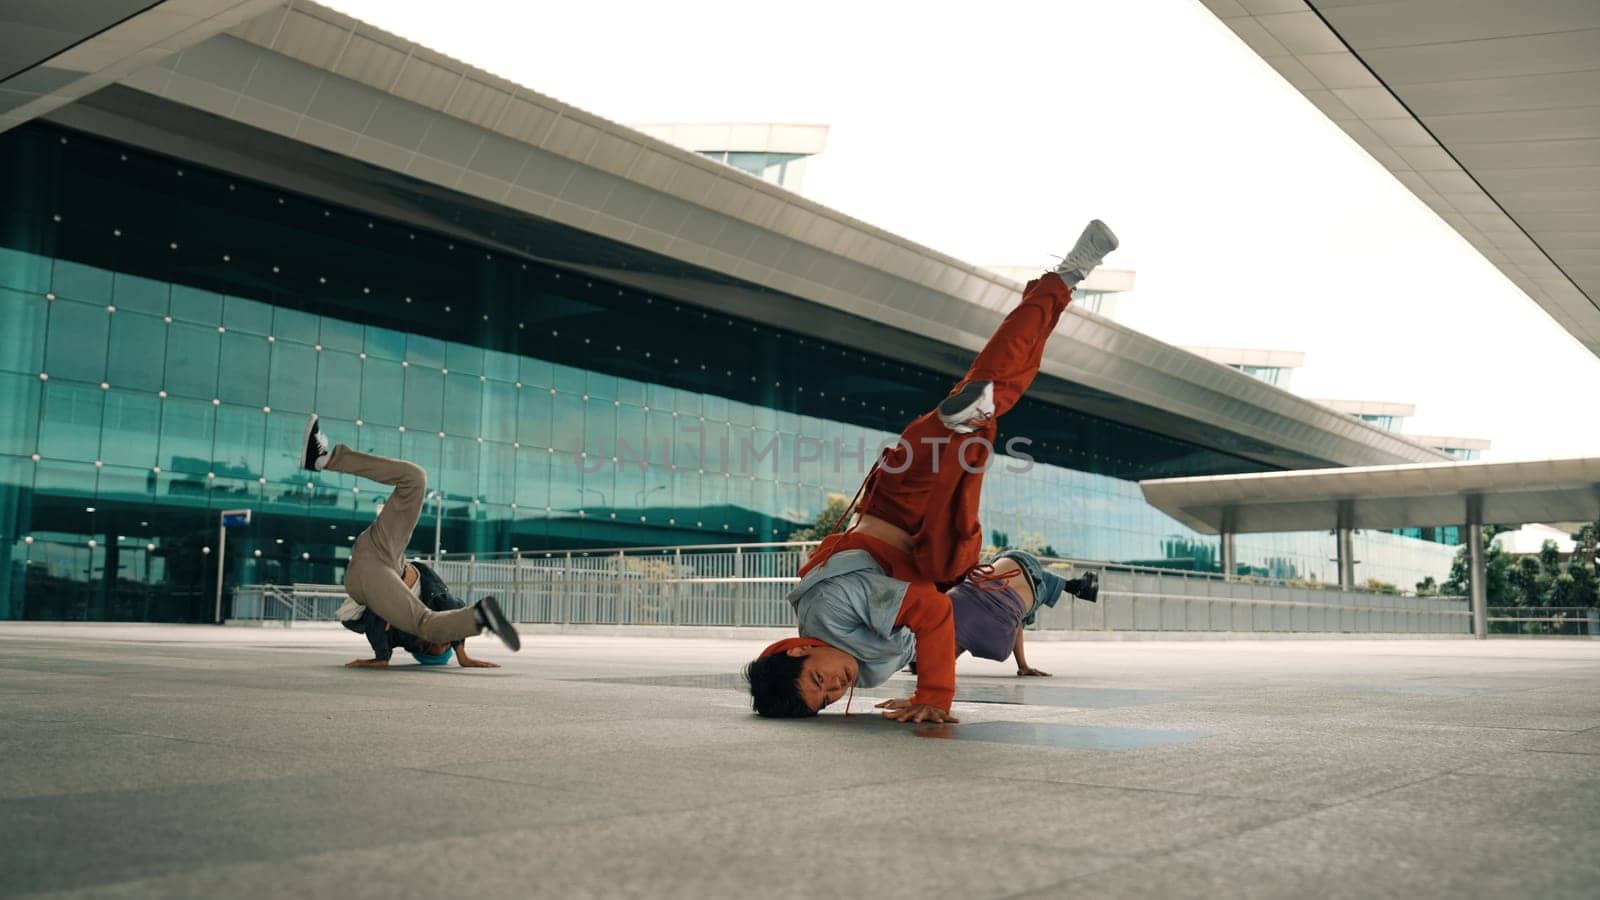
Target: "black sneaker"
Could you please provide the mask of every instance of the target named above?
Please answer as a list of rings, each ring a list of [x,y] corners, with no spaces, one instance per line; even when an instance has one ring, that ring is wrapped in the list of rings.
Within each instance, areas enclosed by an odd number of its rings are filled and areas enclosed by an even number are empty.
[[[1078,578],[1067,580],[1065,586],[1066,590],[1075,596],[1088,602],[1097,602],[1098,594],[1098,580],[1096,575],[1091,572],[1083,575]]]
[[[318,423],[319,417],[312,413],[305,430],[305,437],[303,445],[302,467],[309,471],[323,471],[331,455],[326,436],[320,432]]]
[[[475,606],[476,621],[479,626],[492,632],[513,652],[520,650],[520,639],[516,630],[505,617],[496,599],[492,596],[481,599]]]
[[[965,434],[971,433],[995,417],[994,385],[991,381],[980,380],[970,382],[940,403],[937,410],[942,423],[953,432]]]

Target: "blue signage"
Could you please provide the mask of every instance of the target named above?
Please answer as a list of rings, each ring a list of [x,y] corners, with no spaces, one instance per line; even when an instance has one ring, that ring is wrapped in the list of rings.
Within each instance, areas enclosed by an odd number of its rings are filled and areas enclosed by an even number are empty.
[[[247,526],[250,522],[251,518],[251,510],[230,510],[221,512],[221,525],[226,528],[231,528]]]

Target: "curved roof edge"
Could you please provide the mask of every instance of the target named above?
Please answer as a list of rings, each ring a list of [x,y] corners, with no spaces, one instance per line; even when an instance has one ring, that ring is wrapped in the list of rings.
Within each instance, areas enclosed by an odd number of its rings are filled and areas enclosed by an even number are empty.
[[[1201,533],[1266,533],[1325,530],[1343,527],[1379,529],[1467,524],[1475,506],[1481,523],[1571,522],[1600,520],[1600,457],[1500,462],[1453,462],[1149,480],[1139,483],[1147,502]]]
[[[1017,296],[1016,283],[785,191],[729,167],[588,113],[312,2],[295,0],[122,80],[125,86],[329,153],[387,170],[472,200],[592,234],[953,349],[952,359],[979,350]],[[1102,395],[1099,415],[1144,407],[1183,424],[1183,438],[1277,466],[1360,465],[1439,459],[1438,453],[1110,321],[1069,308],[1045,356],[1041,373]]]

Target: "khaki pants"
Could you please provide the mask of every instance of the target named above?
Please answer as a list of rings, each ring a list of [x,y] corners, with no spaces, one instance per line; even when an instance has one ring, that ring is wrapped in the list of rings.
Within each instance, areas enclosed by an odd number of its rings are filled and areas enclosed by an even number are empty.
[[[392,628],[411,633],[430,643],[454,642],[479,634],[473,606],[441,613],[428,609],[403,581],[404,554],[420,515],[426,489],[426,473],[414,463],[361,453],[341,444],[334,448],[325,469],[350,474],[395,487],[374,523],[358,537],[353,547],[344,584],[350,597],[387,621]]]

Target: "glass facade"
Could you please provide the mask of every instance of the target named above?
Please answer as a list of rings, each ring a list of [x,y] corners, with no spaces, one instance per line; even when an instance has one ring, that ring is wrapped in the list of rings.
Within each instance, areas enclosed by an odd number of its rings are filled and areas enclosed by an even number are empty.
[[[1230,366],[1245,374],[1271,385],[1287,388],[1289,384],[1292,369],[1281,367],[1261,366],[1239,364]]]
[[[420,463],[436,489],[411,547],[431,553],[436,529],[449,552],[779,540],[815,516],[831,493],[852,494],[881,443],[943,395],[951,378],[471,244],[37,123],[0,135],[5,205],[0,211],[0,598],[0,618],[209,620],[219,510],[252,508],[253,523],[228,535],[226,582],[339,582],[353,540],[387,492],[344,476],[301,472],[297,456],[306,414],[318,411],[332,440]],[[1065,556],[1214,570],[1218,540],[1193,533],[1142,502],[1137,478],[1261,470],[1258,464],[1056,407],[1025,400],[1006,419],[1001,441],[1026,435],[1034,462],[1005,457],[986,479],[983,524],[997,542],[1044,547]],[[1319,534],[1240,539],[1240,560],[1264,573],[1331,578],[1331,539]],[[1439,577],[1449,568],[1419,540],[1374,534],[1367,563]]]
[[[1405,417],[1400,416],[1370,414],[1354,414],[1353,417],[1387,431],[1400,433]]]
[[[725,163],[764,180],[792,191],[799,190],[804,167],[803,162],[808,154],[728,151],[700,151],[701,155]]]

